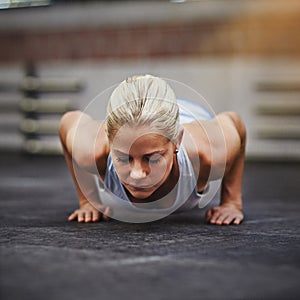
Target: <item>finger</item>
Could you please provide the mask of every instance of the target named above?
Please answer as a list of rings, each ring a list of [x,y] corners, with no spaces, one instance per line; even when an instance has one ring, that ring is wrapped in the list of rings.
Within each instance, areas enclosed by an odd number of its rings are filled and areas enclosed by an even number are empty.
[[[225,224],[223,225],[229,225],[232,221],[234,219],[234,215],[233,215],[228,212],[222,212],[224,213],[220,213],[220,214],[217,220],[216,219],[216,224],[219,225]]]
[[[233,224],[238,225],[243,221],[243,217],[236,217],[233,222]]]
[[[92,216],[92,221],[95,222],[99,221],[99,212],[97,211],[93,211]]]
[[[74,212],[68,217],[68,221],[72,221],[76,219],[77,217],[77,212],[76,211]]]
[[[212,216],[210,220],[211,225],[212,224],[216,224],[217,221],[220,216],[220,212],[216,211],[218,212],[213,212]]]
[[[92,212],[88,212],[90,211],[86,212],[85,213],[85,221],[86,223],[91,222],[92,218]]]
[[[212,212],[210,208],[206,213],[206,214],[205,218],[207,222],[211,219],[212,215]]]
[[[107,207],[106,208],[104,211],[103,215],[103,219],[104,221],[108,221],[110,219],[109,215],[110,213],[110,209],[111,208]]]
[[[222,225],[225,219],[231,216],[227,215],[229,214],[223,214],[225,213],[221,214],[220,214],[216,220],[215,224],[220,225]]]
[[[234,216],[230,215],[228,216],[223,220],[223,224],[225,225],[229,225],[233,222],[234,218]]]
[[[243,219],[243,215],[239,213],[234,213],[230,215],[229,215],[227,219],[224,222],[224,224],[233,224],[237,225],[240,224]]]
[[[85,217],[85,213],[84,212],[80,212],[79,214],[78,212],[78,217],[77,218],[78,222],[84,222]]]

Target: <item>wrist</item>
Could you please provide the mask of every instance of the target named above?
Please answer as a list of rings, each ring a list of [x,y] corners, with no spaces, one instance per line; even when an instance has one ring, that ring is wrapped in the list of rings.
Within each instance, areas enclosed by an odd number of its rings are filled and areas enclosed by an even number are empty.
[[[80,197],[79,200],[79,206],[82,207],[83,206],[89,202],[86,198]]]
[[[240,200],[235,201],[231,200],[223,200],[222,202],[221,200],[220,206],[227,207],[231,207],[236,209],[240,211],[242,211],[242,201]]]

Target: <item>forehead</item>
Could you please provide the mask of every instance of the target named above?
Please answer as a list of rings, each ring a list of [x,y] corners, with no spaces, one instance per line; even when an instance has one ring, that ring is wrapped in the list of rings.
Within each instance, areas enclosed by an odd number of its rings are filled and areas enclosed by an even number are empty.
[[[151,129],[149,126],[129,126],[127,125],[120,128],[111,143],[111,148],[117,150],[127,153],[138,150],[143,151],[160,150],[165,149],[168,145],[169,139],[156,130]]]

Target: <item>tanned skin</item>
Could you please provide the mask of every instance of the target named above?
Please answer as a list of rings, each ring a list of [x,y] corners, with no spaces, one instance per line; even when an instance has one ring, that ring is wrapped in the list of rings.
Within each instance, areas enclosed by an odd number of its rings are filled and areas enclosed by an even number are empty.
[[[156,194],[172,185],[170,178],[176,178],[177,162],[175,153],[180,144],[183,143],[197,175],[197,188],[200,193],[207,187],[209,180],[222,178],[220,206],[213,207],[206,212],[206,219],[208,223],[218,225],[240,224],[244,218],[242,210],[242,181],[245,155],[246,135],[245,125],[238,114],[234,112],[224,112],[219,114],[213,120],[196,121],[182,125],[180,139],[175,143],[165,143],[162,138],[156,137],[156,141],[152,135],[144,134],[142,143],[132,156],[132,162],[124,166],[135,180],[147,180],[147,167],[143,162],[143,155],[157,150],[162,152],[168,164],[167,170],[172,170],[162,183],[162,188],[157,190]],[[89,116],[79,111],[72,111],[67,113],[62,117],[59,128],[59,133],[66,160],[77,190],[79,201],[79,208],[69,216],[68,221],[76,220],[80,222],[96,222],[100,220],[109,220],[109,207],[96,207],[91,204],[91,199],[97,189],[95,181],[95,173],[103,180],[105,175],[107,159],[112,150],[112,144],[108,139],[104,123],[93,119]],[[136,134],[137,128],[129,128],[126,132],[127,136],[132,129],[132,135]],[[150,199],[151,195],[145,197],[139,193],[136,198]],[[75,138],[81,141],[80,147],[74,142]],[[201,160],[200,168],[193,162]],[[78,177],[84,184],[84,189],[78,182]],[[74,164],[77,170],[75,177]],[[90,145],[97,145],[96,148]]]

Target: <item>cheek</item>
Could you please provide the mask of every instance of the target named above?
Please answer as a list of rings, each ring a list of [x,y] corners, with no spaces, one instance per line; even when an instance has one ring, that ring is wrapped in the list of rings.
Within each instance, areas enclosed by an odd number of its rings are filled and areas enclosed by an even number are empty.
[[[121,178],[122,178],[126,177],[126,173],[127,175],[130,171],[129,170],[129,166],[125,164],[121,164],[121,163],[117,161],[112,158],[112,160],[113,164],[118,176]]]
[[[120,179],[121,178],[125,178],[129,176],[130,172],[130,168],[127,166],[121,166],[115,165],[115,169]]]
[[[160,163],[152,166],[151,171],[152,176],[158,178],[162,179],[166,178],[169,174],[172,168],[173,162],[172,160],[164,158],[162,158]]]

